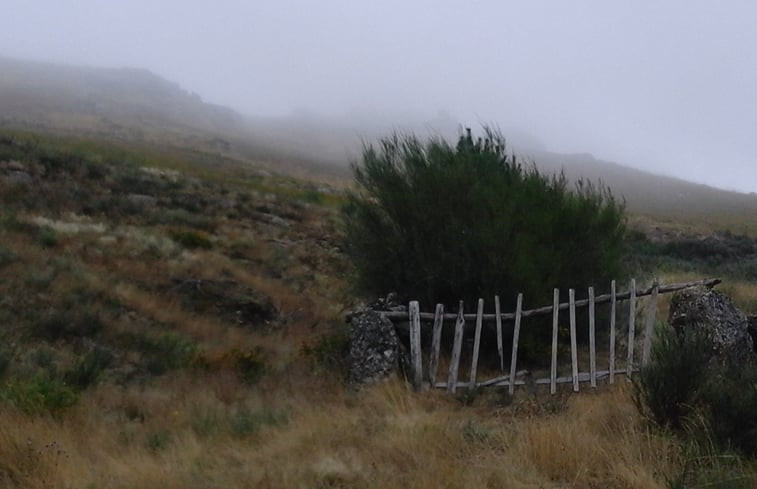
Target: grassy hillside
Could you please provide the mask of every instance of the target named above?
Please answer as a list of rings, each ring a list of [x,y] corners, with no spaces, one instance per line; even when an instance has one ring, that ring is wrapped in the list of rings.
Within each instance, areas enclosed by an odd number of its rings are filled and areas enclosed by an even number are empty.
[[[737,459],[693,451],[640,419],[624,383],[575,396],[523,391],[512,397],[497,390],[458,399],[440,392],[415,394],[398,380],[357,392],[343,385],[344,312],[357,300],[346,285],[350,269],[339,248],[338,189],[277,174],[206,151],[180,153],[147,145],[134,149],[99,141],[0,131],[0,486],[12,488],[85,487],[89,488],[368,487],[587,487],[660,488],[694,466],[699,481],[726,475],[746,488],[757,478],[755,468]],[[756,293],[738,285],[741,302],[753,301]]]

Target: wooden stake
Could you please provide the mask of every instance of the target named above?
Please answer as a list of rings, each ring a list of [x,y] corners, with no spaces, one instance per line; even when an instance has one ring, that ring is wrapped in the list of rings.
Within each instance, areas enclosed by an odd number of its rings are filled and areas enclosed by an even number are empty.
[[[411,301],[409,305],[410,327],[410,347],[411,361],[413,372],[413,386],[416,391],[422,390],[422,371],[421,348],[421,342],[420,313],[418,301]]]
[[[632,278],[630,286],[629,315],[628,345],[627,358],[627,367],[626,371],[627,379],[630,380],[633,372],[633,360],[635,336],[635,321],[636,299],[636,280]]]
[[[550,375],[550,393],[555,395],[556,391],[557,363],[557,351],[558,329],[559,301],[559,289],[555,288],[553,292],[553,323],[552,346],[551,372]]]
[[[570,334],[571,346],[571,357],[572,367],[573,389],[575,393],[579,391],[578,371],[577,350],[576,325],[575,290],[571,288],[569,291]]]
[[[594,287],[588,287],[589,311],[589,336],[590,358],[590,381],[591,387],[596,388],[596,355],[595,332],[595,315],[594,292]]]
[[[458,372],[463,337],[463,333],[465,322],[463,310],[463,301],[459,301],[459,310],[455,326],[455,330],[452,354],[449,368],[449,372],[447,386],[447,391],[451,393],[455,393],[457,388]]]
[[[517,358],[520,326],[521,324],[521,316],[523,293],[518,293],[517,300],[515,318],[514,329],[512,343],[512,350],[510,366],[509,393],[514,394],[514,389],[516,373]]]
[[[437,304],[435,314],[432,337],[431,354],[429,369],[429,379],[432,386],[436,385],[436,378],[438,366],[438,361],[440,353],[440,346],[444,315],[444,308],[443,304]]]
[[[470,373],[469,390],[474,390],[476,386],[478,361],[479,357],[480,343],[483,319],[484,300],[480,297],[478,304],[474,344],[472,361]]]
[[[611,285],[611,300],[610,323],[609,367],[609,383],[613,385],[615,374],[615,348],[616,338],[615,340],[616,332],[616,284],[615,280],[612,280]]]
[[[495,303],[496,329],[498,354],[499,354],[501,370],[504,374],[504,364],[503,341],[502,324],[499,295],[495,295],[494,299]]]
[[[642,359],[642,367],[647,365],[651,352],[651,347],[653,339],[655,333],[654,329],[657,307],[659,285],[656,279],[653,283],[653,291],[647,303],[647,307],[645,321],[645,335],[643,344]]]

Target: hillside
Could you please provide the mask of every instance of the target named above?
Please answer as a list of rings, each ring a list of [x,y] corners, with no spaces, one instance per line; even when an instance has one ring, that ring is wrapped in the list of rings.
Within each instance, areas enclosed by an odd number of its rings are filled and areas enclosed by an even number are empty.
[[[33,62],[0,57],[0,126],[29,129],[134,143],[156,143],[184,152],[191,148],[265,165],[269,168],[319,179],[348,181],[349,177],[348,163],[359,156],[362,141],[371,142],[394,131],[439,135],[453,141],[460,128],[458,122],[444,112],[428,118],[404,114],[389,115],[356,113],[340,117],[324,117],[302,110],[284,118],[243,116],[230,109],[205,103],[200,97],[146,70],[79,67]],[[757,195],[727,191],[670,177],[657,175],[597,159],[589,154],[561,154],[548,152],[536,138],[511,127],[503,130],[523,162],[533,162],[546,173],[564,171],[572,180],[581,177],[606,184],[615,195],[625,199],[632,213],[652,218],[653,224],[682,226],[691,232],[717,224],[741,232],[755,233],[751,222],[757,222]]]
[[[238,131],[243,117],[229,109],[205,103],[198,96],[146,70],[129,68],[113,69],[69,66],[18,60],[0,57],[0,124],[43,129],[83,131],[120,138],[133,138],[146,137],[150,132],[191,130],[220,133]]]

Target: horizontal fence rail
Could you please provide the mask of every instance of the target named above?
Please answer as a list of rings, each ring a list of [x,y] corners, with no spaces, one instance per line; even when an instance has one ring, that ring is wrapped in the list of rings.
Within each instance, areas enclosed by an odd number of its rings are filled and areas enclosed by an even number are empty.
[[[573,392],[578,392],[580,382],[589,382],[592,388],[597,386],[597,380],[607,378],[609,383],[614,383],[616,375],[624,374],[629,379],[638,368],[635,364],[636,310],[639,298],[650,296],[643,319],[641,365],[646,365],[650,355],[659,295],[698,286],[712,287],[720,283],[720,279],[713,278],[692,282],[661,285],[655,281],[649,288],[637,289],[635,279],[631,280],[628,292],[616,293],[616,282],[612,280],[609,294],[595,296],[593,287],[588,287],[588,299],[575,300],[575,289],[569,289],[569,301],[561,304],[559,289],[554,289],[553,305],[522,311],[523,295],[518,293],[515,313],[501,313],[499,296],[494,297],[495,314],[484,314],[484,299],[478,299],[476,314],[465,314],[463,310],[464,303],[460,301],[457,314],[445,313],[443,304],[437,305],[434,313],[421,313],[418,301],[411,301],[407,311],[381,311],[382,315],[395,322],[408,322],[413,386],[419,391],[425,385],[435,388],[442,388],[453,394],[459,388],[474,389],[478,387],[506,386],[512,395],[516,385],[549,385],[551,394],[555,394],[559,383],[572,383]],[[519,346],[522,318],[552,314],[552,335],[549,377],[533,379],[528,370],[517,371]],[[496,336],[499,365],[503,375],[482,381],[478,381],[479,363],[483,322],[496,323]],[[596,320],[595,315],[596,304],[610,303],[609,322],[609,356],[606,370],[597,370]],[[569,311],[571,366],[571,376],[558,376],[558,347],[560,311]],[[616,368],[616,316],[619,301],[628,301],[628,324],[625,368]],[[579,372],[576,309],[588,306],[588,328],[589,372]],[[447,374],[447,380],[443,382],[438,379],[442,332],[445,320],[454,320],[454,333]],[[475,321],[472,355],[468,382],[459,382],[459,372],[466,321]],[[433,322],[427,376],[424,381],[421,331],[423,322]],[[512,348],[510,353],[509,372],[505,369],[503,341],[503,321],[513,321]]]

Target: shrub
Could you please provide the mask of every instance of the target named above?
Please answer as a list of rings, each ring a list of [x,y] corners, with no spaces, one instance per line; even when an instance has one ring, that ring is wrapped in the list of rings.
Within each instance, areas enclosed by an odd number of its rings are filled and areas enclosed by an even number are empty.
[[[94,347],[79,359],[73,367],[65,373],[64,379],[67,384],[78,389],[84,389],[95,383],[104,369],[112,364],[113,356],[108,350],[98,347]]]
[[[44,375],[40,375],[31,379],[9,381],[0,391],[0,399],[12,404],[22,411],[28,414],[41,414],[48,413],[55,414],[75,404],[78,399],[76,392],[60,380]]]
[[[649,364],[642,368],[640,374],[634,381],[634,401],[641,412],[661,426],[676,429],[681,428],[684,420],[695,408],[700,390],[708,375],[708,367],[712,354],[712,344],[709,337],[700,328],[683,330],[679,333],[669,327],[661,327],[658,331],[651,353]]]
[[[747,366],[729,366],[718,369],[713,373],[702,391],[702,402],[706,406],[709,432],[713,440],[726,449],[734,449],[750,456],[757,456],[757,367],[753,365]]]
[[[586,286],[603,284],[620,275],[625,227],[624,205],[616,201],[606,188],[579,181],[572,190],[563,175],[551,177],[539,173],[534,167],[525,168],[506,152],[503,136],[487,129],[485,139],[474,142],[470,134],[461,136],[455,148],[439,138],[423,142],[413,136],[395,136],[383,139],[377,148],[370,144],[364,148],[361,162],[352,166],[358,189],[349,195],[344,210],[346,251],[356,266],[358,288],[365,293],[382,296],[396,290],[402,300],[416,299],[429,304],[441,302],[455,307],[461,298],[471,306],[480,297],[493,297],[496,293],[509,303],[522,291],[530,304],[548,303],[552,287],[581,289]],[[549,328],[539,328],[543,335]]]
[[[185,247],[191,249],[198,249],[196,248],[208,249],[212,248],[212,242],[208,236],[208,235],[200,231],[179,229],[174,229],[170,231],[170,238]]]

